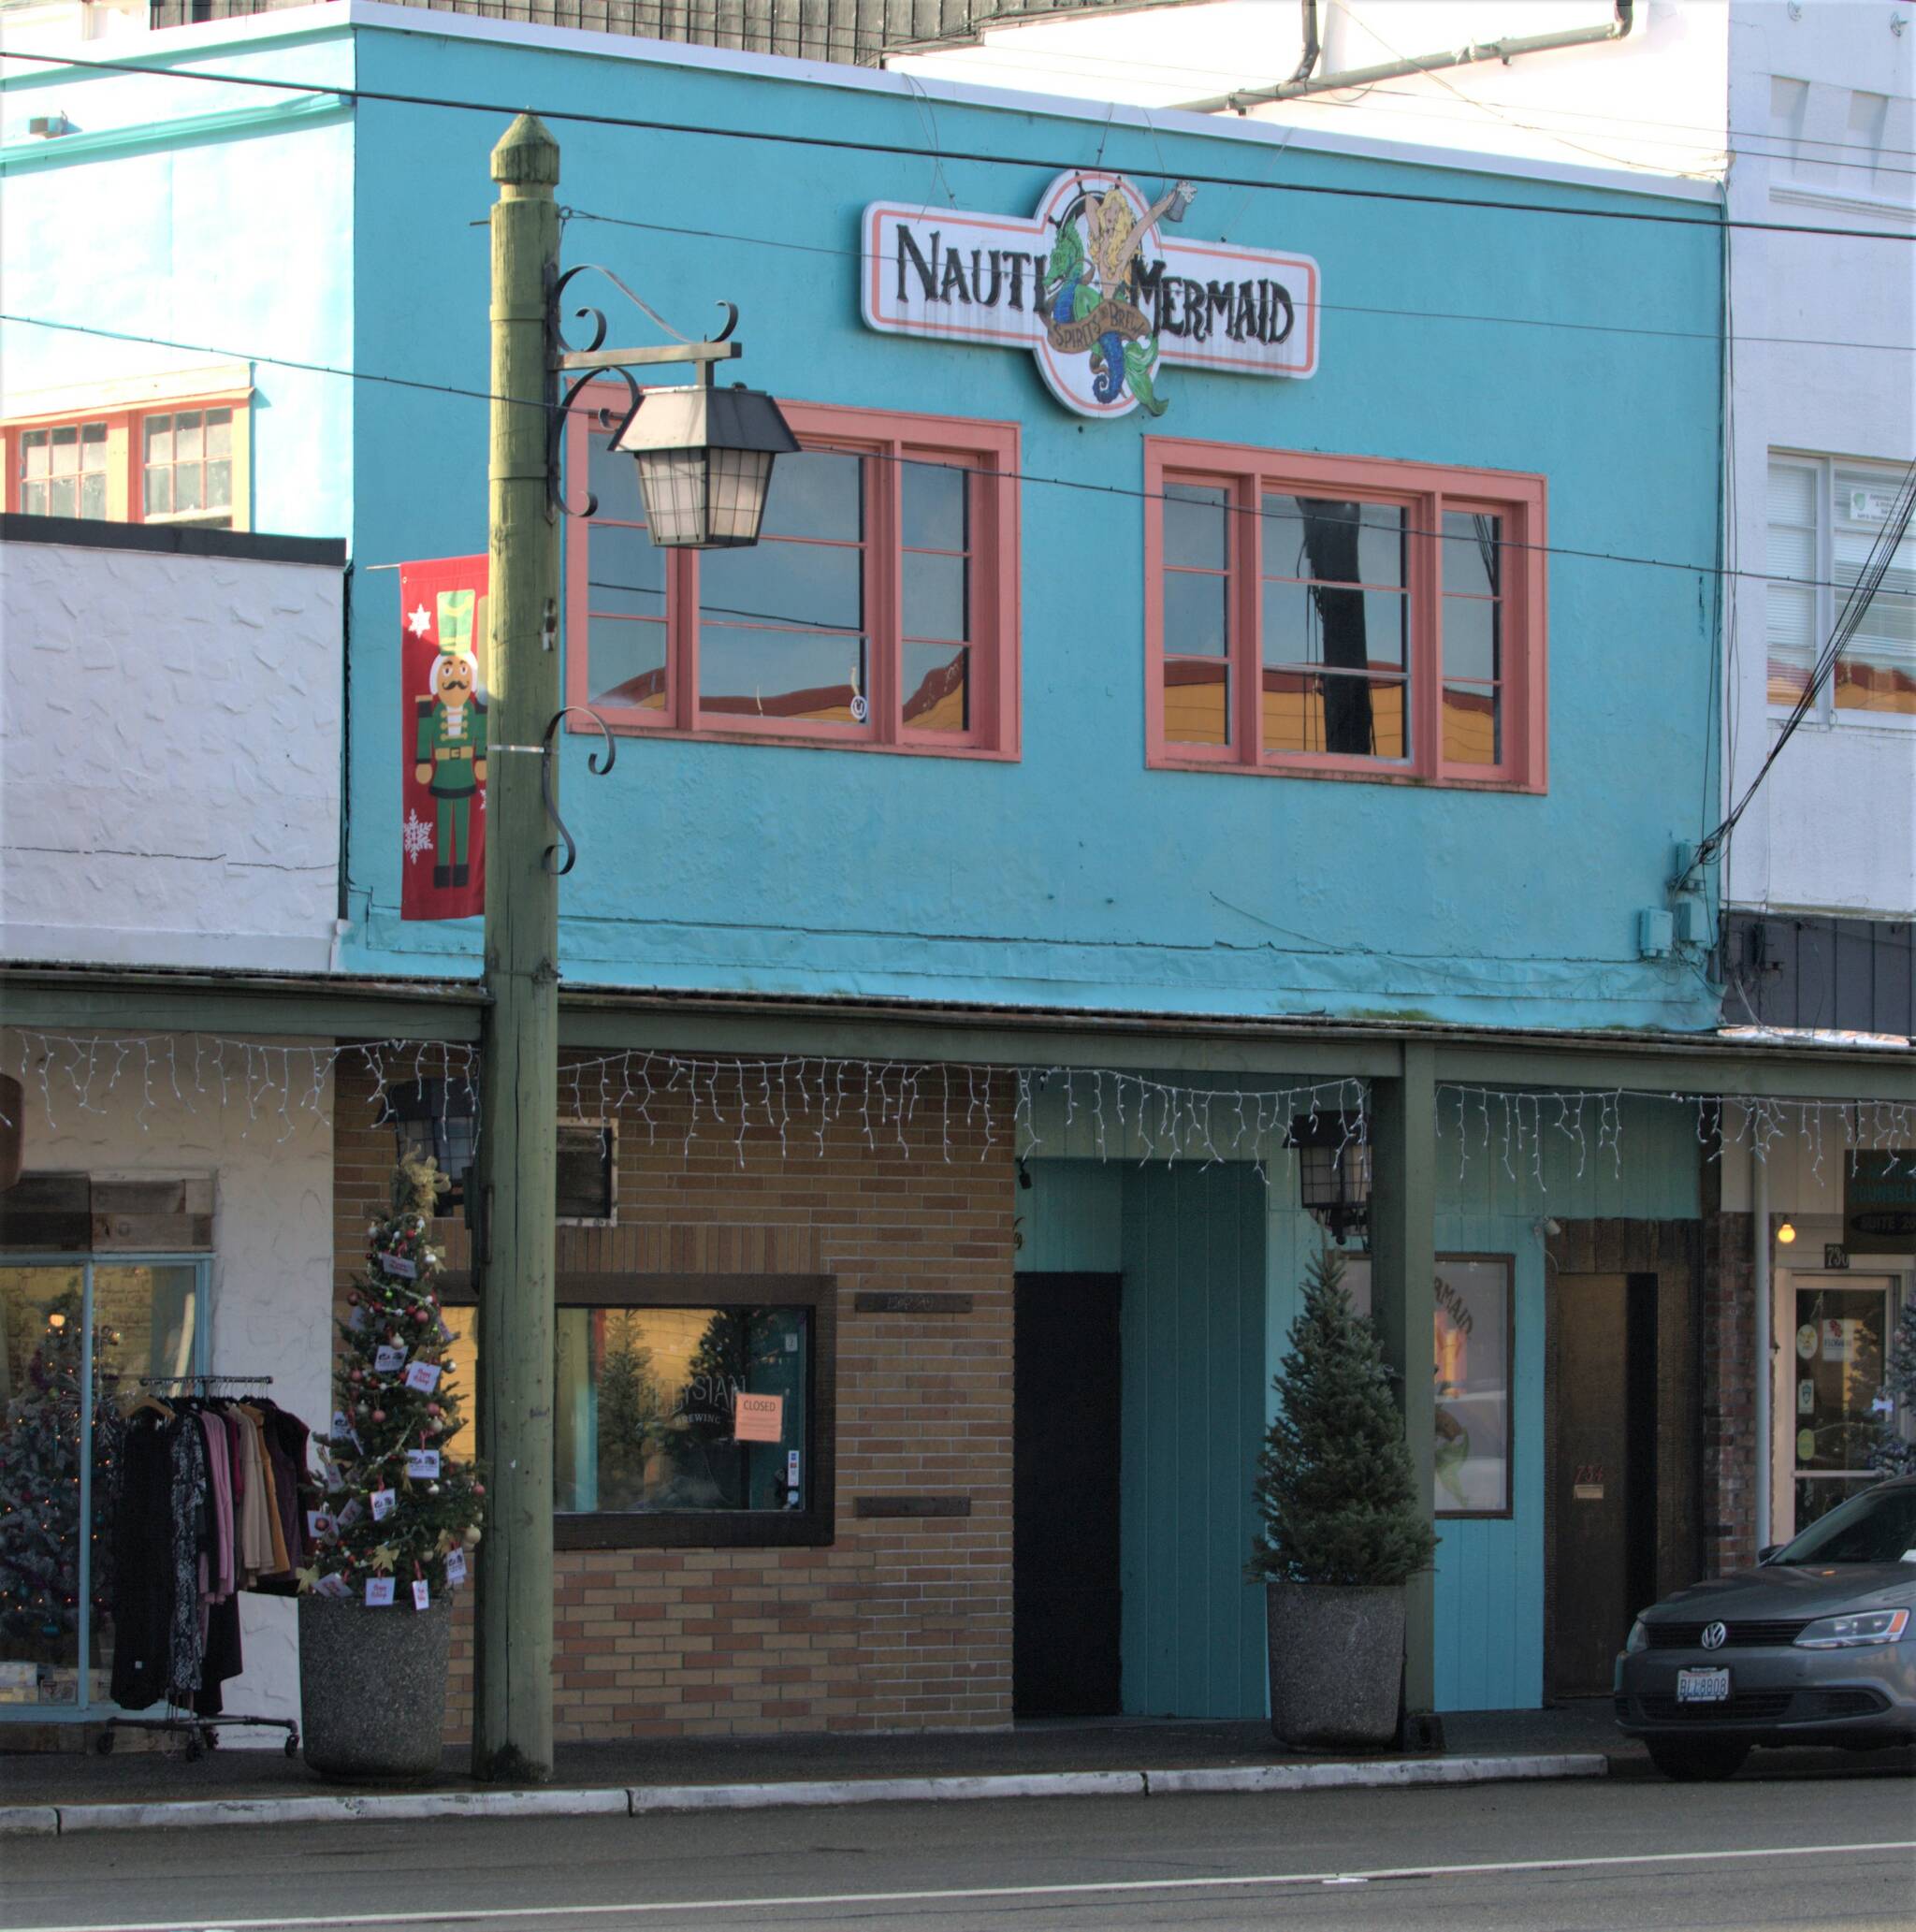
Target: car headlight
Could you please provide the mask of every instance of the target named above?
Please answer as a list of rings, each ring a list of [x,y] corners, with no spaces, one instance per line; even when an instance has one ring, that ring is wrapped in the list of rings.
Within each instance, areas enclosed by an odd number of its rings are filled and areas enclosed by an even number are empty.
[[[1906,1608],[1822,1618],[1807,1624],[1794,1641],[1796,1647],[1824,1649],[1879,1645],[1901,1640],[1909,1626],[1910,1611]]]
[[[1644,1621],[1639,1618],[1633,1622],[1625,1646],[1625,1653],[1634,1653],[1648,1649],[1648,1634]]]

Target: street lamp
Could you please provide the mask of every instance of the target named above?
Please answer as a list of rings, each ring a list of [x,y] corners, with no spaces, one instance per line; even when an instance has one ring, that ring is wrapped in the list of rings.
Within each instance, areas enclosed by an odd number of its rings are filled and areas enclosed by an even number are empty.
[[[757,544],[776,455],[796,451],[800,446],[771,397],[740,385],[725,389],[712,385],[710,363],[700,364],[696,382],[689,387],[649,391],[613,447],[635,457],[651,542],[659,547],[712,548],[747,546]]]

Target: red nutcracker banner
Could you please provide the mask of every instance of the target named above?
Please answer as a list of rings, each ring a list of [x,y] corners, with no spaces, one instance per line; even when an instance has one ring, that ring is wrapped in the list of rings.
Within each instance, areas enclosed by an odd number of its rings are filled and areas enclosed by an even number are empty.
[[[487,727],[483,656],[486,619],[487,558],[482,556],[401,564],[402,920],[443,920],[481,915],[484,906]]]

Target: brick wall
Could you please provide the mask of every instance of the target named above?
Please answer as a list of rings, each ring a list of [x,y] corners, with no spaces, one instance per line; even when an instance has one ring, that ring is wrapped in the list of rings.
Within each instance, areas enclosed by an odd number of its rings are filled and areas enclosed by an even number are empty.
[[[1755,1524],[1756,1445],[1755,1436],[1756,1368],[1751,1217],[1747,1213],[1713,1212],[1704,1215],[1705,1247],[1702,1335],[1703,1405],[1702,1492],[1705,1575],[1720,1576],[1753,1563],[1760,1542]]]
[[[740,1145],[735,1112],[720,1126],[702,1100],[703,1129],[686,1144],[690,1110],[683,1096],[653,1096],[647,1107],[656,1130],[625,1115],[618,1137],[617,1229],[560,1228],[559,1269],[640,1268],[696,1272],[827,1272],[838,1282],[836,1534],[830,1548],[560,1551],[557,1556],[556,1729],[559,1738],[995,1725],[1010,1721],[1012,1227],[1014,1195],[1008,1085],[992,1086],[993,1141],[965,1093],[949,1112],[930,1103],[867,1131],[862,1117],[802,1131],[751,1126]],[[336,1126],[336,1296],[361,1263],[368,1220],[384,1203],[395,1149],[391,1130],[375,1126],[370,1085],[341,1070]],[[969,1315],[858,1314],[856,1293],[872,1289],[962,1290],[973,1297]],[[969,1517],[858,1519],[855,1499],[887,1493],[967,1495]],[[471,1717],[470,1595],[461,1595],[448,1736],[464,1738]],[[450,1267],[466,1263],[464,1228],[440,1223]]]

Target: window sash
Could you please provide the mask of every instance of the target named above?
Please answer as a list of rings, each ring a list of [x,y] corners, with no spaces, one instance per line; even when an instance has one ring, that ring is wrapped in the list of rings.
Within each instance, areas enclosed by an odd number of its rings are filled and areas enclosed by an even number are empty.
[[[227,392],[61,416],[23,417],[0,425],[5,450],[4,508],[13,514],[78,516],[85,520],[134,523],[177,523],[245,530],[251,491],[250,394]],[[198,442],[198,454],[174,452],[170,443],[181,422]],[[165,443],[165,460],[147,461],[151,443],[157,458]]]
[[[567,556],[568,696],[599,710],[617,731],[733,741],[759,739],[852,748],[1014,758],[1017,754],[1016,427],[1009,425],[783,402],[781,406],[806,450],[833,451],[860,458],[862,630],[795,625],[799,634],[835,637],[848,655],[862,649],[865,715],[812,719],[763,715],[706,703],[701,685],[702,655],[712,633],[732,624],[701,609],[704,567],[697,552],[660,555],[662,599],[649,593],[623,613],[608,612],[592,563],[593,524],[573,528]],[[907,541],[906,465],[959,470],[965,478],[963,543]],[[588,394],[568,422],[568,459],[577,476],[602,459],[606,433],[591,420],[595,403],[614,409],[618,398],[610,390]],[[927,608],[924,578],[939,579],[949,607],[952,562],[959,566],[964,637],[933,636],[928,624],[907,625],[907,598],[916,616]],[[644,666],[621,684],[646,683],[645,703],[608,703],[608,676],[592,659],[630,626],[635,629],[626,646]],[[761,545],[837,542],[772,533]],[[655,631],[641,640],[635,628],[650,623]],[[630,527],[624,509],[614,527]]]
[[[827,1547],[835,1537],[836,1359],[836,1280],[831,1275],[659,1274],[565,1271],[555,1277],[555,1303],[559,1309],[801,1309],[806,1311],[805,1439],[801,1450],[802,1508],[559,1512],[555,1496],[554,1536],[556,1548],[667,1547],[683,1548]],[[441,1281],[442,1301],[448,1308],[473,1307],[476,1300],[471,1274],[449,1271]],[[479,1387],[476,1325],[472,1360],[462,1368],[462,1384],[474,1395],[469,1429],[476,1448]]]
[[[1154,439],[1146,444],[1150,763],[1544,790],[1543,480],[1361,458],[1324,458]],[[1200,574],[1195,565],[1169,562],[1165,550],[1165,494],[1185,487],[1224,491],[1228,538],[1225,571],[1228,635],[1222,658],[1178,651],[1167,621],[1168,580]],[[1376,558],[1356,559],[1351,579],[1300,573],[1296,552],[1267,549],[1266,499],[1316,498],[1398,510],[1403,516],[1401,586],[1377,580]],[[1326,661],[1318,588],[1364,597],[1366,663]],[[1368,751],[1326,749],[1327,698],[1362,680],[1372,694]],[[1221,681],[1228,734],[1190,736],[1191,687]],[[1443,582],[1443,557],[1466,538],[1497,545],[1481,571],[1452,570],[1464,588]],[[1308,598],[1301,632],[1274,636],[1268,617],[1293,586]],[[1402,663],[1394,661],[1395,642],[1372,649],[1372,630],[1401,599],[1408,617]],[[1476,634],[1471,651],[1444,653],[1445,617],[1455,632],[1468,621]],[[1445,518],[1496,519],[1494,538],[1478,523],[1464,530]],[[1343,706],[1349,729],[1364,715]],[[1495,567],[1494,595],[1480,588]]]
[[[1771,578],[1764,587],[1766,656],[1765,699],[1773,711],[1793,708],[1882,528],[1869,509],[1894,500],[1904,475],[1902,467],[1772,450],[1766,478],[1765,568]],[[1819,723],[1895,729],[1916,724],[1916,530],[1898,545],[1870,610],[1831,669],[1808,713]]]

